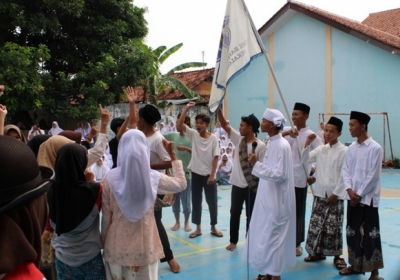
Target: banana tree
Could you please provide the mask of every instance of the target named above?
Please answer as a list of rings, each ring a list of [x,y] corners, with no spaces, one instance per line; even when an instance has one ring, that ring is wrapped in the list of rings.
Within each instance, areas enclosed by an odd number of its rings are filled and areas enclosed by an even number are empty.
[[[158,93],[163,91],[168,88],[172,91],[177,90],[181,92],[186,98],[191,99],[198,96],[198,95],[179,80],[170,76],[172,74],[176,71],[181,71],[193,67],[202,67],[207,65],[206,63],[198,62],[192,62],[184,63],[173,68],[164,75],[159,71],[160,67],[164,61],[174,53],[180,49],[184,44],[180,43],[168,49],[165,46],[161,46],[152,51],[155,57],[154,68],[154,74],[147,79],[142,85],[144,92],[149,93],[149,102],[159,107],[165,106],[166,102],[158,103],[157,99]],[[147,98],[146,93],[143,98],[143,102],[145,103]]]

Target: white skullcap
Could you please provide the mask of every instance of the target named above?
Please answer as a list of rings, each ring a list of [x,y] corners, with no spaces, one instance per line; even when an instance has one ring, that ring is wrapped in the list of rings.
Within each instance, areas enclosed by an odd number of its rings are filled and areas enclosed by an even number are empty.
[[[280,111],[275,109],[271,109],[267,108],[264,113],[263,116],[263,118],[269,121],[274,123],[275,126],[282,126],[284,125],[286,121],[283,115]]]

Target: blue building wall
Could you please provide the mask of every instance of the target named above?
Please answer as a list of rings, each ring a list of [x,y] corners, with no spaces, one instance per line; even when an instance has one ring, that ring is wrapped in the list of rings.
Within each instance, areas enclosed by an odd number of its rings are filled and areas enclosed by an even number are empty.
[[[400,104],[400,57],[364,42],[337,30],[333,29],[332,34],[332,112],[348,112],[352,110],[367,112],[387,112],[390,121],[393,150],[395,156],[400,157],[400,147],[399,142],[400,136],[400,132],[397,128],[397,121],[400,116],[399,106]],[[383,119],[382,115],[371,115],[371,120],[368,129],[370,135],[383,146]],[[343,134],[343,138],[347,141],[351,141],[351,137],[346,129]],[[388,136],[386,134],[386,156],[390,156]],[[348,116],[342,117],[347,122]]]
[[[400,132],[396,131],[396,121],[400,116],[397,107],[400,102],[400,58],[354,37],[332,28],[332,112],[348,112],[355,110],[366,112],[388,112],[391,123],[392,143],[395,156],[400,157],[400,145],[396,145],[396,140],[400,139]],[[326,113],[326,25],[320,22],[300,14],[296,14],[274,33],[274,69],[290,113],[295,102],[302,102],[310,105],[311,109],[308,125],[314,131],[318,131],[319,113]],[[261,119],[264,111],[268,104],[268,67],[264,57],[260,56],[241,74],[231,82],[228,89],[229,107],[229,118],[233,127],[238,128],[240,121],[240,116],[253,113]],[[369,128],[369,134],[382,145],[383,125],[382,115],[373,115]],[[342,143],[354,141],[349,134],[347,125],[349,116],[337,116],[345,122],[341,139]],[[274,94],[274,107],[282,111],[286,118],[290,118],[284,111],[284,106],[275,87]],[[264,44],[268,51],[269,41],[265,40]],[[387,140],[386,149],[389,157],[389,145]]]

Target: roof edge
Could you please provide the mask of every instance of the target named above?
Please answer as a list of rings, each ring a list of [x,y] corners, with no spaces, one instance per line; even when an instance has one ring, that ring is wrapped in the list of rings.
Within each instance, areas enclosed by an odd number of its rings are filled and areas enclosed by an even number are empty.
[[[356,30],[350,27],[338,22],[312,11],[305,8],[295,2],[288,2],[263,25],[258,31],[262,39],[265,40],[269,34],[274,32],[295,14],[299,13],[331,26],[341,31],[357,38],[377,47],[396,55],[400,57],[400,47],[394,46],[378,39],[372,37],[362,32]],[[326,11],[326,12],[341,18],[358,23],[358,24],[363,25],[389,36],[396,37],[391,34],[374,28],[356,21],[352,20],[346,18]]]

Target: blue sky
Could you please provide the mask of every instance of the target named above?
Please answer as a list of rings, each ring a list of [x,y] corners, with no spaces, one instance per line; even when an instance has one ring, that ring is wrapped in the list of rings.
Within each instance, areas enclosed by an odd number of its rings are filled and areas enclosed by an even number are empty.
[[[207,68],[215,67],[215,62],[219,41],[227,0],[202,0],[198,1],[190,0],[134,0],[135,5],[141,7],[147,7],[148,11],[145,16],[148,23],[149,33],[145,40],[146,44],[153,48],[163,45],[169,48],[179,43],[183,42],[183,47],[162,64],[161,71],[164,73],[176,66],[182,63],[194,61],[202,62],[204,60],[207,64]],[[377,12],[391,9],[400,8],[400,0],[302,0],[301,2],[354,20],[361,21],[367,17],[369,13]],[[244,0],[257,28],[259,28],[273,16],[288,0]]]

